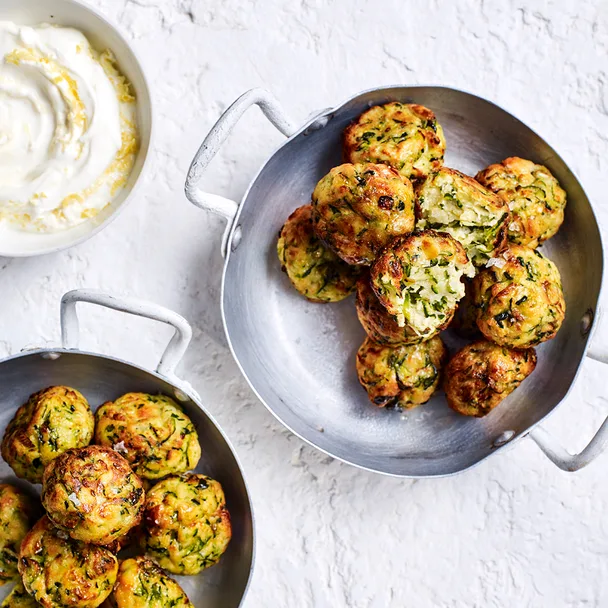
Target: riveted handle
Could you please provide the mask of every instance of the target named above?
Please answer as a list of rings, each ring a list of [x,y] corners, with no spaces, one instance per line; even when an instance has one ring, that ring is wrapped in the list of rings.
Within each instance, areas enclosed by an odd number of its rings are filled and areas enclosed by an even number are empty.
[[[582,451],[576,454],[572,454],[568,451],[548,432],[541,428],[535,429],[528,434],[543,452],[556,466],[565,471],[570,472],[575,472],[586,466],[594,460],[604,452],[608,446],[608,416],[602,424],[592,439]]]
[[[199,207],[222,217],[228,221],[222,240],[222,254],[227,255],[228,240],[234,219],[238,210],[238,203],[218,195],[206,193],[199,188],[199,184],[206,169],[245,112],[253,105],[258,105],[266,117],[281,133],[288,137],[295,133],[297,128],[286,116],[281,106],[274,96],[264,89],[256,88],[248,91],[239,97],[220,117],[205,138],[194,157],[188,172],[185,185],[185,194],[189,201]]]
[[[62,344],[65,349],[77,349],[79,342],[79,324],[76,306],[77,302],[85,302],[165,323],[173,327],[175,332],[164,352],[158,365],[156,371],[177,385],[183,384],[175,374],[175,369],[185,354],[192,336],[192,329],[188,322],[180,315],[159,305],[132,297],[116,297],[99,290],[89,289],[79,289],[66,293],[61,299],[61,324]]]

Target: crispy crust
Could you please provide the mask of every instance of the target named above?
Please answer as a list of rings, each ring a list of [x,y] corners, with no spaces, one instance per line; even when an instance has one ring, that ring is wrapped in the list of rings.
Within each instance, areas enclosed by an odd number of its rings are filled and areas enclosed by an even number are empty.
[[[532,373],[535,368],[537,360],[534,349],[515,350],[486,341],[479,341],[466,346],[452,357],[445,369],[444,389],[449,406],[460,414],[477,417],[484,417],[520,385],[523,380]]]
[[[407,323],[401,328],[394,317],[390,315],[377,297],[372,288],[368,274],[359,279],[357,284],[356,307],[358,318],[369,338],[377,344],[395,346],[420,343],[423,339]]]
[[[513,243],[535,248],[541,243],[555,235],[563,222],[566,203],[566,192],[562,189],[557,180],[546,167],[518,157],[510,157],[479,172],[476,177],[477,181],[500,196],[507,204],[512,212],[508,227],[508,240]]]
[[[375,164],[344,164],[334,168],[318,182],[312,196],[314,229],[317,236],[340,256],[346,263],[358,265],[370,265],[384,246],[394,237],[411,233],[415,224],[413,186],[409,180],[387,165]]]
[[[98,545],[110,545],[122,537],[141,521],[145,497],[141,481],[132,471],[127,461],[113,449],[93,445],[85,448],[70,450],[51,462],[44,472],[42,491],[43,506],[54,525],[63,530],[73,539]]]
[[[153,561],[144,557],[139,556],[121,562],[116,583],[109,602],[113,608],[180,608],[185,606],[192,607],[191,603],[183,590],[175,580],[166,575],[162,569]]]
[[[223,490],[219,482],[203,475],[193,474],[179,476],[171,476],[161,481],[150,490],[146,499],[144,519],[145,524],[144,551],[162,567],[172,573],[184,575],[194,575],[217,563],[227,548],[231,537],[230,515],[227,509]]]
[[[359,381],[366,390],[370,401],[375,405],[381,407],[389,406],[410,409],[427,402],[439,385],[442,367],[447,355],[445,347],[438,335],[427,341],[414,345],[392,347],[380,345],[367,338],[359,349],[356,362]]]
[[[40,514],[40,510],[32,498],[15,486],[8,484],[0,484],[0,584],[19,579],[18,570],[18,557],[20,544],[25,536]]]
[[[96,412],[95,443],[116,450],[127,460],[136,474],[143,479],[159,479],[171,474],[179,474],[195,468],[201,456],[201,450],[196,429],[190,420],[174,400],[164,395],[151,395],[143,393],[127,393],[115,401],[103,404]]]
[[[432,111],[424,106],[417,104],[403,104],[399,102],[394,102],[383,105],[374,106],[362,114],[345,129],[343,141],[344,160],[352,163],[365,162],[382,163],[390,165],[414,182],[421,182],[432,172],[442,166],[445,149],[445,140],[442,129]]]
[[[462,246],[448,234],[427,230],[394,240],[379,256],[371,269],[371,285],[378,299],[391,316],[395,317],[399,325],[407,324],[422,337],[426,339],[448,326],[454,314],[458,302],[464,295],[464,286],[460,280],[463,275],[472,276],[474,271]],[[423,280],[426,288],[423,292],[421,287]]]
[[[335,253],[324,245],[314,232],[313,223],[313,205],[305,205],[297,209],[291,214],[279,233],[277,252],[282,268],[297,291],[308,299],[315,302],[337,302],[346,298],[354,291],[357,279],[361,272],[361,268],[347,264]]]
[[[64,386],[53,386],[40,391],[30,396],[29,400],[19,408],[7,428],[2,441],[1,451],[3,459],[9,464],[17,476],[34,483],[41,483],[45,465],[68,449],[87,446],[92,438],[94,426],[94,418],[87,401],[81,393],[72,388]]]
[[[37,602],[46,608],[55,608],[59,606],[71,606],[81,608],[95,608],[104,602],[112,590],[117,577],[118,565],[116,557],[105,548],[72,540],[65,534],[53,527],[49,518],[44,516],[32,529],[25,538],[21,546],[19,561],[19,571],[26,591],[35,598]]]
[[[477,266],[481,266],[503,248],[506,242],[507,229],[509,222],[509,210],[505,201],[472,178],[456,170],[442,166],[438,171],[434,172],[418,190],[416,208],[418,220],[417,229],[432,229],[447,232],[463,245],[470,260]]]
[[[562,290],[560,274],[554,263],[535,250],[519,245],[512,245],[496,258],[497,263],[479,273],[474,279],[472,293],[474,303],[478,310],[477,324],[484,336],[495,343],[514,348],[526,348],[537,345],[555,337],[565,317],[566,306]]]

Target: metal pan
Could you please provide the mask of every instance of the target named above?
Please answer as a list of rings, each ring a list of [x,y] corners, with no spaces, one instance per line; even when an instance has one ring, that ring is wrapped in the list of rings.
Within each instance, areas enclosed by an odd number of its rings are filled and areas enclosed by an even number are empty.
[[[528,434],[557,466],[570,472],[586,465],[604,449],[608,441],[608,418],[583,452],[572,456],[537,425],[559,405],[569,392],[585,354],[608,363],[607,351],[588,350],[589,334],[594,322],[602,280],[603,252],[598,226],[588,198],[573,173],[549,145],[522,122],[495,104],[468,93],[444,87],[394,87],[365,91],[333,109],[323,111],[299,129],[288,120],[275,98],[263,90],[248,91],[221,116],[198,151],[187,176],[186,195],[193,204],[227,218],[228,224],[222,245],[226,258],[223,277],[222,304],[224,326],[233,355],[257,396],[280,421],[297,435],[328,454],[362,468],[402,477],[429,477],[449,475],[464,471]],[[372,407],[356,378],[354,356],[364,337],[351,301],[326,305],[308,303],[291,288],[276,259],[276,234],[293,208],[307,203],[317,181],[332,167],[341,163],[341,137],[344,128],[369,106],[394,100],[423,104],[433,109],[444,129],[447,142],[446,164],[470,174],[505,157],[518,155],[548,166],[569,194],[565,221],[560,233],[543,246],[543,250],[560,268],[567,305],[566,321],[555,339],[538,348],[539,361],[536,371],[502,405],[482,420],[462,417],[450,411],[439,393],[429,404],[405,414]],[[273,125],[289,138],[265,163],[239,204],[201,191],[198,186],[204,170],[243,113],[252,105],[258,105]]]
[[[241,605],[249,583],[254,561],[254,530],[252,510],[247,489],[238,460],[227,438],[201,404],[200,398],[190,386],[175,375],[175,370],[189,344],[192,333],[188,322],[177,314],[157,305],[130,298],[117,298],[92,290],[78,290],[66,293],[61,303],[62,348],[31,350],[0,361],[0,430],[2,434],[18,408],[34,392],[49,385],[67,385],[81,390],[93,408],[132,390],[156,394],[161,393],[176,398],[193,422],[198,432],[203,454],[196,471],[210,476],[220,481],[224,488],[233,526],[233,537],[228,549],[219,564],[194,577],[177,577],[194,605],[212,608],[235,608]],[[176,330],[155,371],[148,371],[120,359],[78,350],[79,329],[76,308],[76,302],[87,302],[165,323]],[[12,471],[6,463],[0,461],[0,477],[1,481],[15,482]],[[8,589],[1,589],[0,596],[8,594]]]

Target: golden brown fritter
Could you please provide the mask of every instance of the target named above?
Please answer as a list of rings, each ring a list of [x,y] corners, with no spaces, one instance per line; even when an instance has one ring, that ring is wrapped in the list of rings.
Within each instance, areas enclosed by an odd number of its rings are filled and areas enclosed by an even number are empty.
[[[413,185],[409,180],[387,165],[375,164],[344,164],[334,168],[318,182],[312,196],[314,229],[317,236],[349,264],[370,265],[382,248],[394,237],[411,233],[415,224]]]
[[[26,591],[45,608],[69,607],[80,608],[94,608],[101,605],[111,592],[117,577],[118,565],[117,559],[108,549],[70,539],[67,535],[53,526],[46,515],[29,532],[22,543],[19,560],[19,571]]]
[[[349,265],[323,244],[314,232],[312,215],[313,211],[312,205],[305,205],[295,210],[290,216],[280,232],[277,247],[278,256],[283,270],[299,293],[314,302],[338,302],[349,296],[354,290],[357,279],[361,272],[361,268]]]
[[[171,578],[152,560],[142,557],[136,557],[121,562],[116,583],[108,604],[114,608],[180,608],[185,606],[193,607],[183,590],[177,582]]]
[[[505,201],[470,177],[452,169],[443,167],[431,175],[418,191],[417,206],[419,219],[417,225],[418,230],[433,229],[448,233],[462,244],[470,260],[477,266],[482,266],[502,248],[506,241],[507,228],[509,220],[509,209]]]
[[[42,491],[42,503],[54,525],[68,533],[71,538],[96,545],[109,545],[129,532],[141,519],[145,497],[141,481],[131,469],[128,462],[113,449],[93,445],[88,447],[68,451],[51,462],[44,472]]]
[[[11,592],[5,599],[0,606],[0,608],[38,608],[40,605],[34,598],[28,594],[19,578],[19,582],[15,586]]]
[[[19,549],[21,542],[40,514],[40,510],[33,499],[16,486],[5,484],[0,484],[0,585],[10,581],[19,580],[18,569],[17,571]]]
[[[427,339],[449,324],[454,314],[458,302],[464,295],[463,276],[471,276],[475,273],[462,246],[448,234],[431,231],[424,231],[394,240],[380,255],[371,269],[371,285],[380,302],[396,320],[399,326],[407,325],[420,336]]]
[[[357,371],[360,382],[367,392],[371,402],[379,407],[391,406],[409,409],[425,403],[429,400],[439,384],[442,366],[447,354],[445,347],[438,335],[429,340],[415,345],[391,347],[379,345],[367,338],[357,353]]]
[[[508,241],[534,248],[557,233],[564,219],[564,211],[566,204],[566,192],[562,189],[557,180],[546,167],[518,157],[510,157],[497,164],[493,164],[477,174],[476,180],[503,198],[511,210],[511,216],[508,226]]]
[[[477,324],[484,336],[495,343],[514,348],[525,348],[537,345],[554,337],[561,326],[565,316],[565,303],[562,290],[560,274],[554,263],[549,260],[536,250],[518,245],[512,245],[496,258],[490,260],[489,267],[480,272],[473,281],[473,301],[478,310]]]
[[[466,346],[452,357],[445,369],[444,389],[449,406],[459,413],[468,416],[483,417],[496,407],[500,402],[517,388],[526,377],[530,375],[535,368],[537,359],[533,348],[517,350],[498,345],[484,340]]]
[[[442,165],[445,148],[445,140],[442,128],[437,121],[434,113],[424,106],[416,104],[405,104],[398,102],[393,102],[375,106],[366,111],[344,131],[344,159],[352,163],[368,162],[388,164],[413,181],[423,181],[431,172],[435,171]]]
[[[401,328],[394,317],[390,315],[378,299],[371,286],[369,274],[365,274],[357,283],[356,309],[359,320],[370,339],[379,344],[394,346],[416,344],[424,339],[420,336],[407,323]]]
[[[231,527],[229,513],[226,507],[224,493],[220,484],[211,478],[197,474],[188,474],[181,476],[171,476],[157,483],[148,493],[145,506],[144,523],[145,530],[144,549],[147,555],[154,559],[163,568],[174,574],[193,575],[217,563],[227,547],[231,538]]]
[[[2,441],[1,452],[4,459],[11,467],[17,476],[34,483],[40,483],[45,466],[52,460],[70,448],[83,447],[89,444],[93,434],[94,418],[87,401],[77,390],[64,386],[54,386],[40,391],[32,395],[27,402],[19,408],[7,428]]]
[[[153,480],[162,478],[170,474],[178,474],[195,468],[201,456],[201,450],[196,429],[191,421],[173,399],[163,395],[151,395],[143,393],[127,393],[114,401],[103,404],[96,412],[95,442],[118,452],[128,461],[134,471],[140,478]]]

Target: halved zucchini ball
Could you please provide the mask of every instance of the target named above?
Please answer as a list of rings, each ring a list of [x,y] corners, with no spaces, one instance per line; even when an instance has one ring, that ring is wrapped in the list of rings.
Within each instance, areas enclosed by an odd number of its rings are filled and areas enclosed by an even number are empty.
[[[474,270],[461,244],[448,234],[429,230],[394,240],[382,253],[371,268],[371,285],[380,302],[395,319],[400,327],[409,326],[418,336],[427,339],[449,324],[454,314],[458,303],[465,293],[465,287],[462,281],[462,276],[473,276]]]
[[[443,167],[430,176],[419,189],[417,201],[419,219],[416,227],[421,230],[430,229],[447,232],[462,244],[470,260],[477,266],[482,266],[505,245],[509,215],[509,209],[505,201],[470,177],[452,169]]]
[[[359,320],[370,339],[379,344],[395,346],[420,343],[424,338],[418,335],[414,329],[407,324],[400,326],[394,318],[381,303],[372,288],[368,274],[357,281],[356,309]]]

